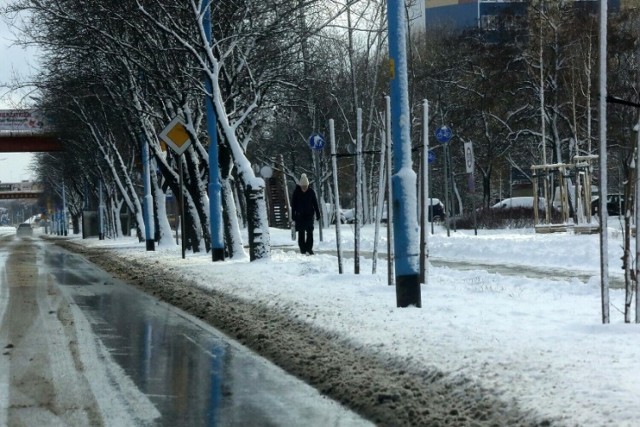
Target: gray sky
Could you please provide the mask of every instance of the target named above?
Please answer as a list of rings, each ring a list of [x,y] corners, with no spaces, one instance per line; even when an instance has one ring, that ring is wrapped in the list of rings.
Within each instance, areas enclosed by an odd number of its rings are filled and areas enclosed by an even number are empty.
[[[3,16],[0,16],[0,109],[12,109],[17,108],[24,97],[26,91],[9,91],[6,86],[12,84],[16,77],[22,80],[28,78],[37,67],[36,51],[32,49],[27,49],[17,46],[13,46],[15,36],[7,24]],[[31,179],[32,175],[28,168],[33,156],[30,154],[0,153],[0,182],[17,182]]]

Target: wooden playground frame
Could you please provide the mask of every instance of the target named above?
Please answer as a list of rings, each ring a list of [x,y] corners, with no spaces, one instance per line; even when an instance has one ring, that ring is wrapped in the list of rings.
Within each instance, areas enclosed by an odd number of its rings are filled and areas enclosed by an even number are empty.
[[[534,221],[536,233],[544,233],[565,232],[571,229],[580,234],[591,234],[599,232],[599,223],[593,221],[591,208],[592,196],[592,162],[598,159],[597,155],[574,156],[574,163],[568,164],[562,163],[531,166],[532,173],[534,204]],[[576,181],[574,186],[575,192],[573,200],[575,222],[571,220],[569,198],[569,190],[567,186],[568,171],[575,170]],[[562,222],[553,224],[552,212],[553,208],[553,200],[555,195],[559,197],[559,205]],[[544,199],[544,218],[540,218],[540,210],[539,181],[542,181],[542,192]],[[559,194],[555,194],[556,187]]]

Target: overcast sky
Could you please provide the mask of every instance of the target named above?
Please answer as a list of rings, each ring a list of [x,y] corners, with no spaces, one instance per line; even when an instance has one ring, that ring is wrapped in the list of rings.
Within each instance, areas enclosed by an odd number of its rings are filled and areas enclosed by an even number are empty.
[[[11,91],[6,87],[12,85],[17,78],[21,80],[27,79],[37,68],[37,56],[34,49],[26,49],[14,45],[15,36],[12,29],[8,27],[5,17],[0,15],[0,109],[13,109],[20,106],[26,91]],[[0,152],[0,182],[15,182],[32,179],[32,174],[28,169],[33,156],[29,154],[7,153]]]

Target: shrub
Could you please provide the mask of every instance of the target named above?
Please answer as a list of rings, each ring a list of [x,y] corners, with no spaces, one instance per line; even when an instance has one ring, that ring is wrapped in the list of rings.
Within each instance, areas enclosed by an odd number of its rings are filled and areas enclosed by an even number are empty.
[[[477,209],[476,214],[477,228],[488,229],[521,228],[534,227],[534,208],[520,207],[505,209]],[[473,213],[468,213],[456,218],[456,227],[460,229],[474,229]],[[562,216],[560,212],[554,210],[552,213],[552,223],[562,223]],[[449,227],[453,229],[453,219],[447,218]],[[539,211],[540,218],[544,218],[544,211]]]

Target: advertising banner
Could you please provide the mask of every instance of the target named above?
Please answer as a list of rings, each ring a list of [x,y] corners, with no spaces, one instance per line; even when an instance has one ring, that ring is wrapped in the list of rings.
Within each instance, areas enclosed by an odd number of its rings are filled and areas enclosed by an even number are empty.
[[[40,183],[28,181],[24,181],[17,183],[0,183],[0,193],[13,192],[43,192],[43,187]]]
[[[0,131],[21,131],[42,132],[44,129],[44,119],[40,113],[35,110],[20,109],[22,110],[0,110]]]

